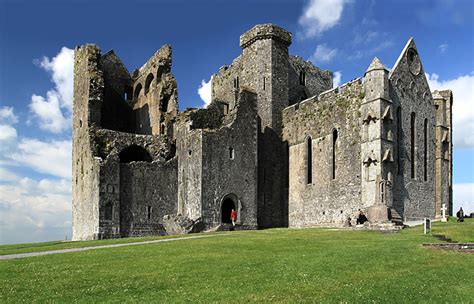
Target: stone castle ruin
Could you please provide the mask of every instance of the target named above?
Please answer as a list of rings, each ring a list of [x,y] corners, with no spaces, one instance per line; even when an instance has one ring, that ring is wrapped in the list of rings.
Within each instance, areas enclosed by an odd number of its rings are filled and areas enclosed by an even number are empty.
[[[386,223],[440,217],[442,203],[452,212],[452,91],[430,92],[414,40],[410,39],[392,69],[388,69],[375,57],[364,76],[333,89],[332,72],[322,70],[300,57],[289,55],[288,48],[292,40],[291,33],[273,24],[257,25],[240,37],[241,54],[230,65],[222,67],[212,78],[212,102],[206,109],[189,109],[179,113],[177,84],[172,72],[172,51],[169,45],[162,46],[142,67],[130,74],[113,51],[102,54],[96,45],[79,46],[75,49],[73,128],[73,239],[80,240],[192,232],[229,227],[231,209],[237,210],[237,229],[323,225],[342,226],[360,209],[365,210],[371,223]]]

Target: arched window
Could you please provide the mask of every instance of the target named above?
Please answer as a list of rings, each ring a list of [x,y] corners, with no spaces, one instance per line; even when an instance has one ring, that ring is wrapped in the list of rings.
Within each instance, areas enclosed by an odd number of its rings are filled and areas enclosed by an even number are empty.
[[[144,90],[145,95],[148,93],[152,82],[154,78],[154,76],[151,72],[147,77],[145,83],[145,92]]]
[[[137,99],[139,96],[142,89],[142,85],[140,83],[135,87],[134,94],[134,99]]]
[[[427,173],[428,153],[428,136],[427,131],[428,125],[428,121],[426,118],[424,121],[424,160],[423,158],[424,164],[423,162],[424,170],[424,181],[427,181]]]
[[[397,117],[396,115],[397,123],[397,143],[396,141],[397,149],[397,169],[398,175],[402,175],[401,153],[402,139],[402,111],[400,105],[397,109]]]
[[[415,160],[416,152],[415,154],[416,146],[416,116],[414,112],[412,112],[411,115],[411,125],[410,123],[411,129],[411,178],[415,178],[416,174],[415,166],[416,168]]]
[[[306,161],[307,184],[312,184],[312,139],[309,135],[306,141],[306,156],[307,154]]]
[[[337,129],[334,129],[332,133],[332,179],[335,179],[336,177],[336,146],[338,135],[338,133]]]
[[[141,162],[150,162],[153,160],[148,152],[148,151],[143,148],[139,146],[134,145],[126,148],[122,150],[119,154],[120,163]]]

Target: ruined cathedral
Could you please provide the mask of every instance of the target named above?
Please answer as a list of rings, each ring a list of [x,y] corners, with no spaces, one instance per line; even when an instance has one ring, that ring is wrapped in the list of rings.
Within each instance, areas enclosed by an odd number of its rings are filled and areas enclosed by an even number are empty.
[[[391,69],[387,68],[375,57],[361,77],[333,89],[333,72],[320,69],[304,59],[288,54],[293,35],[284,29],[271,24],[261,24],[240,35],[241,54],[229,65],[222,66],[212,78],[212,102],[207,108],[179,111],[177,84],[172,72],[172,51],[169,45],[162,46],[142,67],[130,73],[112,50],[103,55],[96,45],[81,45],[75,49],[73,123],[73,240],[83,240],[173,233],[172,224],[193,227],[194,232],[228,227],[232,208],[237,212],[236,229],[253,229],[275,227],[297,227],[318,225],[337,226],[346,224],[361,208],[371,223],[401,223],[405,221],[439,217],[443,203],[452,214],[452,94],[450,90],[431,92],[413,38],[409,40]]]

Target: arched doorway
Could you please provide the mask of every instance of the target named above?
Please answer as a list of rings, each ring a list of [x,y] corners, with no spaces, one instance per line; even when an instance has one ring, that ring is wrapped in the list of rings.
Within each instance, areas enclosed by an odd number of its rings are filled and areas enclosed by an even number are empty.
[[[230,219],[232,209],[236,210],[236,204],[232,198],[231,197],[227,197],[223,200],[221,210],[221,222],[224,223],[231,223],[231,217]]]

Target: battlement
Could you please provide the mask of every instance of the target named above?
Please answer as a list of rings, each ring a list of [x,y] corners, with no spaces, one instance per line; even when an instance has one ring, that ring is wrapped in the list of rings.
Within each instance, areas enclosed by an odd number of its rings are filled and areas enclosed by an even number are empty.
[[[288,47],[292,41],[292,34],[284,29],[278,26],[271,24],[260,24],[255,26],[251,29],[240,36],[240,47],[243,49],[249,46],[253,43],[258,40],[267,39],[272,39],[277,41]]]

